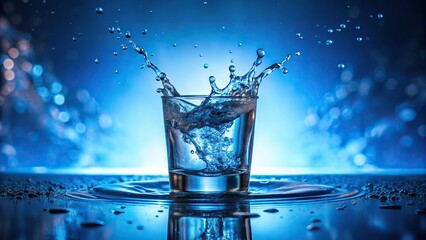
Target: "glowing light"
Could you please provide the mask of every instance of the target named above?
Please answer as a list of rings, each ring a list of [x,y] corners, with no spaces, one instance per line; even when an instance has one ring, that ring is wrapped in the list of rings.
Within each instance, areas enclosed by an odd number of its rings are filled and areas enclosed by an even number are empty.
[[[68,122],[70,119],[70,114],[67,112],[60,112],[58,116],[59,121],[60,121],[64,123]]]
[[[367,157],[363,154],[357,154],[357,156],[356,154],[353,160],[354,162],[357,166],[361,166],[365,164],[367,160]]]
[[[40,65],[36,65],[32,68],[32,72],[35,77],[40,77],[42,75],[43,71],[43,67]]]
[[[4,73],[4,78],[9,81],[13,80],[15,77],[15,73],[11,70],[6,70]]]
[[[15,48],[10,48],[8,51],[9,56],[14,59],[18,57],[19,55],[19,50]]]
[[[59,94],[55,95],[53,99],[55,103],[55,104],[59,106],[64,104],[65,100],[65,98],[62,94]]]
[[[99,124],[101,128],[106,129],[112,127],[112,119],[109,115],[105,114],[101,114],[99,117]]]
[[[9,70],[13,68],[14,67],[14,63],[12,59],[8,58],[6,58],[3,62],[3,64],[4,68]]]

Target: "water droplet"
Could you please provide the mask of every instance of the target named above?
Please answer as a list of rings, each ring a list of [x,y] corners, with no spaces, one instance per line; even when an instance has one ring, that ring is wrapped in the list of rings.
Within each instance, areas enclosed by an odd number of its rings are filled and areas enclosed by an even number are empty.
[[[121,28],[117,27],[116,30],[117,32],[121,32]]]
[[[131,34],[128,30],[125,34],[126,38],[130,38],[131,36]]]
[[[118,52],[114,52],[113,55],[116,56],[118,55]]]
[[[90,221],[82,222],[80,225],[83,227],[90,228],[94,228],[104,226],[104,222],[99,220],[93,220],[95,221]]]
[[[358,37],[355,39],[359,42],[360,42],[364,39],[362,37]]]
[[[69,212],[69,210],[65,209],[57,208],[59,209],[49,209],[49,210],[48,212],[52,214],[64,214]]]
[[[199,54],[199,57],[203,57],[203,54]]]
[[[193,150],[191,150],[190,153],[193,154],[196,152]],[[210,79],[211,77],[209,79],[210,81],[211,83],[212,81]],[[214,78],[214,77],[213,76],[213,78]],[[214,83],[214,80],[213,81]]]
[[[122,44],[121,46],[122,50],[127,50],[128,49],[127,45]]]
[[[283,68],[282,70],[284,74],[286,74],[290,71],[286,68]]]
[[[196,44],[195,43],[194,48],[198,48],[198,45]]]
[[[115,74],[118,74],[120,72],[117,70],[115,70]]]
[[[230,65],[229,67],[229,71],[232,73],[235,72],[236,68],[234,65]]]
[[[257,48],[257,54],[259,58],[263,58],[264,57],[266,53],[264,49],[263,48],[259,48],[258,50]]]
[[[112,210],[112,212],[113,214],[118,215],[124,213],[124,211],[114,210]]]
[[[337,28],[336,30],[337,32],[341,32],[342,31],[341,28]]]
[[[149,30],[145,29],[143,31],[142,29],[142,34],[145,35],[146,35],[148,31]]]
[[[150,56],[154,56],[154,53],[151,53]]]
[[[298,51],[295,53],[295,56],[300,56],[301,53]]]
[[[206,62],[203,66],[206,70],[209,66]]]
[[[100,62],[98,58],[96,58],[95,61],[96,65],[97,64]]]
[[[108,30],[111,34],[115,32],[115,28],[114,27],[110,27]]]
[[[159,80],[164,80],[166,78],[166,74],[163,72],[162,72],[157,76],[161,79]]]
[[[296,33],[297,38],[298,37],[301,37],[301,33]]]
[[[144,69],[145,68],[145,64],[141,64],[140,67],[140,69]]]
[[[238,46],[242,46],[242,43],[238,43]]]
[[[340,28],[344,29],[345,27],[346,29],[346,25],[344,24],[340,24]]]
[[[307,230],[310,231],[319,231],[320,229],[320,227],[316,225],[312,224],[310,224],[307,226]]]
[[[329,39],[326,41],[326,45],[330,45],[334,42],[330,39]]]
[[[329,33],[333,33],[333,29],[328,29],[327,32]]]
[[[231,59],[230,62],[233,63],[234,63],[234,59]]]
[[[232,53],[232,50],[227,51],[230,53]]]
[[[342,69],[345,68],[345,65],[341,63],[339,65],[338,63],[338,68]]]
[[[279,210],[275,208],[271,208],[263,210],[263,212],[270,213],[275,213],[279,212]]]
[[[137,228],[137,230],[143,230],[145,228],[141,225],[138,225]]]
[[[76,41],[78,39],[76,37],[72,37],[72,41]]]
[[[224,26],[222,26],[222,29],[225,30],[227,28]]]
[[[203,4],[206,5],[209,3],[206,1],[204,1]]]
[[[359,26],[356,26],[355,29],[358,30],[362,27]]]
[[[103,8],[102,7],[98,7],[94,10],[96,10],[96,13],[101,14],[104,12]]]
[[[178,45],[175,43],[173,43],[172,46],[175,47]]]
[[[381,19],[385,16],[381,13],[380,13],[376,16],[380,19]]]

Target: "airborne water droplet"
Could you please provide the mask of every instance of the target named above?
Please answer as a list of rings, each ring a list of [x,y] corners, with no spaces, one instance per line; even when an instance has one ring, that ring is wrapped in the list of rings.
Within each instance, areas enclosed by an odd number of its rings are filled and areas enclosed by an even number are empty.
[[[78,39],[76,37],[72,37],[72,41],[76,41]]]
[[[101,14],[104,12],[103,8],[101,7],[97,7],[96,9],[96,13]]]
[[[301,53],[299,51],[295,53],[295,56],[300,56]]]
[[[114,33],[115,29],[114,27],[111,27],[108,29],[111,34]]]
[[[118,55],[118,52],[114,52],[113,55],[116,56]]]
[[[120,72],[117,70],[115,70],[115,74],[118,74]]]
[[[360,42],[364,39],[362,37],[358,37],[355,39],[359,42]]]
[[[381,13],[380,13],[376,16],[380,19],[381,19],[385,16]]]
[[[128,48],[126,45],[122,44],[121,46],[122,50],[127,50]]]
[[[178,45],[175,43],[173,43],[172,46],[175,47]]]
[[[328,29],[327,32],[329,33],[333,33],[333,29]]]
[[[286,74],[290,71],[286,68],[283,68],[282,70],[284,74]]]
[[[198,48],[198,45],[196,44],[195,43],[194,48]]]
[[[130,38],[131,36],[131,34],[128,30],[125,34],[126,38]]]
[[[232,73],[235,72],[236,68],[234,65],[230,65],[229,67],[229,71]]]
[[[344,24],[340,24],[340,28],[344,29],[345,27],[346,29],[346,25]]]
[[[358,30],[362,27],[359,26],[356,26],[355,29]]]
[[[145,35],[146,35],[148,31],[149,30],[145,29],[143,31],[142,29],[142,34]]]
[[[206,70],[209,66],[206,62],[203,66]]]
[[[216,80],[214,76],[210,76],[209,79],[210,84],[211,83],[215,82],[215,80]],[[192,149],[191,151],[193,151]]]
[[[264,57],[266,53],[264,49],[263,48],[259,48],[258,50],[257,48],[257,54],[259,58],[263,58]]]
[[[338,68],[342,69],[345,68],[345,65],[341,63],[339,65],[338,63]]]
[[[238,43],[238,46],[242,46],[242,43]]]
[[[329,39],[326,41],[326,45],[330,45],[334,42],[330,39]]]
[[[97,64],[100,62],[97,57],[95,60],[96,65]]]

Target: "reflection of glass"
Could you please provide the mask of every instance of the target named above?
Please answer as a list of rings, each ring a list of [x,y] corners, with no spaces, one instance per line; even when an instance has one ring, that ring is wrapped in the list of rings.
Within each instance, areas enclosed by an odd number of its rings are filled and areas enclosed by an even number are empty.
[[[248,205],[207,205],[172,204],[169,213],[168,239],[177,239],[181,240],[188,239],[239,239],[251,239],[251,230],[249,214],[251,213]]]
[[[224,97],[202,96],[186,96],[172,97],[162,96],[168,155],[170,185],[172,192],[177,193],[189,192],[194,193],[236,193],[247,192],[250,174],[255,116],[257,97]]]

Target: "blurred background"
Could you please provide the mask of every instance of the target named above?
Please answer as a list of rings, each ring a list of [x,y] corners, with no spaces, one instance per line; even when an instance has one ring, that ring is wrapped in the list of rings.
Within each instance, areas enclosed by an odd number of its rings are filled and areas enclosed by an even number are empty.
[[[29,171],[44,172],[54,169],[114,169],[118,168],[149,172],[166,172],[167,166],[160,94],[155,91],[161,86],[151,70],[146,68],[142,57],[132,50],[129,40],[135,41],[149,51],[151,59],[169,78],[181,94],[210,94],[209,76],[215,76],[220,87],[225,86],[229,79],[228,65],[235,64],[237,76],[246,73],[256,58],[256,49],[264,47],[266,54],[261,69],[283,60],[288,53],[293,55],[287,64],[288,74],[277,71],[264,80],[260,88],[256,123],[253,172],[365,172],[381,170],[419,170],[425,173],[426,113],[426,17],[424,1],[312,1],[308,0],[294,1],[141,1],[61,0],[2,0],[0,7],[1,88],[0,101],[0,171]]]

